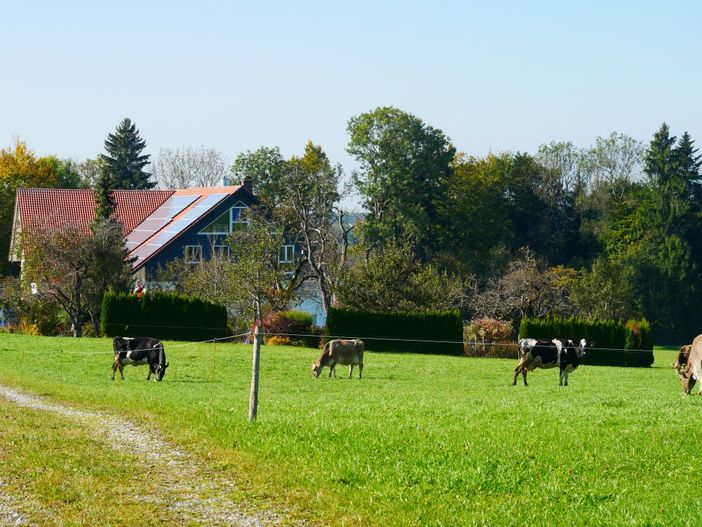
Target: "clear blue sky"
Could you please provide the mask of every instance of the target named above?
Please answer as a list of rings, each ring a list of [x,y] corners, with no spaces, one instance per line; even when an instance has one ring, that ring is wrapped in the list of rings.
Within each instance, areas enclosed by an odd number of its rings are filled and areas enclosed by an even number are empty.
[[[687,129],[702,146],[702,70],[700,66],[702,2],[688,1],[478,1],[329,1],[252,2],[170,1],[72,2],[0,0],[2,68],[0,83],[0,147],[9,146],[18,135],[39,154],[83,159],[101,153],[105,137],[125,115],[135,121],[153,155],[162,147],[204,146],[217,148],[230,160],[240,151],[278,144],[286,156],[300,152],[308,138],[324,147],[333,161],[354,167],[345,151],[349,117],[385,104],[411,112],[448,134],[459,150],[478,155],[505,150],[533,151],[540,143],[568,139],[583,147],[614,130],[647,141],[664,119],[676,135]]]

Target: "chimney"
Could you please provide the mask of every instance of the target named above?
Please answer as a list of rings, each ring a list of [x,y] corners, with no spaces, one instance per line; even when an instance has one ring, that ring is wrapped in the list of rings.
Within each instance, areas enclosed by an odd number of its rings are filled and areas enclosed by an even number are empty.
[[[221,186],[225,187],[227,186],[231,186],[232,182],[232,181],[231,177],[227,176],[223,176],[221,182]]]
[[[241,182],[241,184],[244,188],[245,189],[251,193],[253,193],[253,183],[251,178],[247,177]]]

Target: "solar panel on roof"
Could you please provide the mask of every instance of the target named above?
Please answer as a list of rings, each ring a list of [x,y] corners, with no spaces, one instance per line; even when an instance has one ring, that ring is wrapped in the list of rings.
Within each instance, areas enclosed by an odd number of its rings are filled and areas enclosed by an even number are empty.
[[[176,236],[179,232],[165,231],[160,233],[146,244],[148,246],[154,246],[154,251],[158,249]]]
[[[191,224],[192,224],[195,219],[196,218],[188,219],[184,217],[171,223],[166,229],[167,233],[168,232],[180,233]]]
[[[229,194],[218,193],[216,194],[212,194],[206,197],[201,201],[197,203],[194,207],[183,216],[184,219],[196,219],[198,218],[207,212],[216,204]]]
[[[192,203],[201,196],[198,194],[192,194],[190,195],[177,195],[170,198],[172,201],[173,206],[181,207],[181,209],[186,207]]]
[[[127,244],[133,243],[140,244],[147,240],[147,239],[153,235],[156,231],[139,230],[135,230],[130,233],[127,239]]]
[[[200,195],[189,195],[173,196],[140,225],[138,227],[139,232],[145,232],[150,235],[162,228],[164,229],[151,239],[144,238],[141,246],[137,246],[130,255],[141,261],[149,258],[162,247],[180,234],[204,214],[229,194],[225,193],[215,193],[207,196],[199,202],[181,218],[168,224],[170,220],[202,196]],[[138,241],[143,234],[135,234],[127,242]],[[148,244],[143,242],[148,239]]]
[[[178,214],[200,197],[199,193],[194,195],[172,196],[146,219],[171,219]]]
[[[168,219],[164,218],[148,218],[137,226],[134,230],[139,230],[155,232],[160,229],[168,223]]]
[[[200,207],[205,207],[209,208],[214,205],[220,201],[225,197],[230,194],[224,193],[215,193],[209,195],[206,197],[195,206]]]

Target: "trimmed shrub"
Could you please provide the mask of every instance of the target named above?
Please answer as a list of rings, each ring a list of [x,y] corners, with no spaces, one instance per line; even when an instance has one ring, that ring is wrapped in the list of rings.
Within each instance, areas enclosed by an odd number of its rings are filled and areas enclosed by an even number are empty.
[[[584,337],[589,342],[594,342],[594,348],[588,350],[582,363],[592,365],[601,365],[647,367],[653,364],[653,341],[650,323],[645,319],[638,321],[631,320],[625,323],[609,320],[602,320],[590,321],[573,317],[567,318],[550,317],[536,319],[524,318],[520,324],[519,338],[536,338],[549,339],[556,338],[571,339],[575,342]]]
[[[139,298],[132,294],[118,293],[106,293],[103,300],[101,319],[101,332],[107,336],[149,336],[160,339],[195,341],[204,341],[231,335],[227,325],[227,313],[225,307],[193,297],[186,297],[171,293],[156,292],[143,295]]]
[[[268,345],[285,346],[289,346],[293,345],[293,340],[288,337],[276,336],[273,336],[265,338],[265,344]]]
[[[284,311],[272,312],[266,315],[263,319],[263,330],[266,343],[270,343],[272,337],[286,337],[290,341],[288,345],[311,347],[318,347],[321,334],[320,330],[313,327],[313,316],[309,313],[301,311],[292,310],[290,311]],[[272,335],[266,338],[265,335]]]
[[[328,339],[335,338],[362,338],[367,349],[374,351],[386,351],[416,353],[459,355],[463,355],[463,330],[461,317],[459,311],[433,311],[413,313],[379,313],[336,308],[331,308],[327,314],[326,330]]]
[[[511,322],[487,317],[478,319],[474,319],[464,325],[464,352],[466,356],[479,357],[504,358],[513,358],[517,357],[517,349],[513,336],[513,330]]]

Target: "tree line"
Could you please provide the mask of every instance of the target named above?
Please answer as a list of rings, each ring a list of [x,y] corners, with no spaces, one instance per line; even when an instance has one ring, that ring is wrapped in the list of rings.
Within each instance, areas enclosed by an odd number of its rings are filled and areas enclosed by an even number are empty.
[[[243,312],[253,299],[260,309],[285,309],[313,288],[325,310],[334,305],[384,311],[410,311],[451,307],[461,308],[465,318],[488,316],[517,322],[524,316],[558,315],[621,319],[648,317],[659,341],[686,341],[700,331],[694,302],[702,284],[702,199],[700,183],[700,155],[687,131],[676,137],[665,123],[644,143],[620,133],[596,138],[591,146],[582,149],[569,142],[551,142],[532,152],[504,152],[478,157],[459,152],[444,132],[425,123],[418,117],[393,107],[381,107],[349,119],[347,152],[358,162],[348,185],[342,188],[343,168],[330,160],[321,146],[308,141],[301,155],[285,158],[274,145],[238,154],[228,171],[222,155],[211,149],[162,150],[151,168],[157,177],[145,171],[150,159],[133,123],[125,119],[105,143],[107,153],[81,163],[34,156],[22,142],[0,153],[0,200],[6,205],[17,186],[89,186],[98,189],[105,217],[110,215],[110,189],[216,185],[224,175],[250,179],[263,206],[250,212],[249,228],[232,234],[232,251],[248,247],[234,258],[218,256],[192,270],[180,261],[162,272],[181,290],[227,304],[232,312]],[[0,249],[7,247],[12,207],[3,206],[0,221]],[[299,248],[294,262],[281,263],[278,254],[282,238]],[[358,195],[362,212],[353,214],[339,206],[349,191]]]

